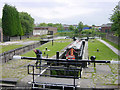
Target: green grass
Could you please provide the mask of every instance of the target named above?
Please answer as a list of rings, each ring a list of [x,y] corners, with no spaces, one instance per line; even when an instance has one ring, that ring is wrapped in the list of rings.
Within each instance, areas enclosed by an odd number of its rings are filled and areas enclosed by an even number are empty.
[[[32,37],[21,40],[23,41],[40,41],[41,39],[39,36],[37,37]]]
[[[64,39],[66,40],[58,40],[54,41],[54,45],[52,47],[52,42],[49,42],[45,44],[40,47],[36,48],[37,49],[41,50],[43,54],[43,56],[45,56],[48,54],[49,57],[51,57],[56,54],[56,51],[60,51],[65,47],[71,43],[72,41],[68,39]],[[22,56],[35,57],[36,56],[34,52],[32,51],[34,50],[32,50],[28,52],[22,55]],[[45,50],[46,46],[48,50],[51,50],[49,51],[45,51]],[[44,51],[46,54],[44,55]]]
[[[42,39],[40,38],[45,38],[46,36],[47,35],[43,35],[41,36],[34,36],[27,38],[21,40],[24,41],[40,41]]]
[[[120,46],[119,48],[118,45],[108,40],[103,38],[104,42],[105,41],[117,49],[120,50]]]
[[[25,45],[19,45],[14,44],[10,45],[0,45],[0,53],[1,53],[11,50],[24,46]],[[22,41],[24,42],[31,41],[40,41],[41,39],[39,38],[44,37],[46,36],[44,35],[40,36],[34,37],[32,35],[32,37],[20,40],[16,40],[18,41]],[[2,49],[1,50],[1,48],[2,48]]]
[[[97,40],[89,40],[88,45],[89,58],[91,56],[96,56],[96,60],[113,60],[111,59],[115,60],[118,59],[118,55],[116,54],[109,48],[104,44],[101,42]],[[99,50],[99,52],[97,52],[97,47]]]
[[[6,45],[2,46],[0,47],[2,47],[2,51],[0,53],[1,53],[14,49],[24,46],[22,45],[17,45],[11,44],[13,45],[8,45],[4,46]]]

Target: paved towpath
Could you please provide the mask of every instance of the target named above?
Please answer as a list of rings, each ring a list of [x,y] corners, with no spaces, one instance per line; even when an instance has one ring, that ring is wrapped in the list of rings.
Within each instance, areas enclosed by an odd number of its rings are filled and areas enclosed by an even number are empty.
[[[107,46],[114,52],[118,55],[120,56],[120,51],[114,47],[103,40],[99,39],[98,40],[103,43]]]

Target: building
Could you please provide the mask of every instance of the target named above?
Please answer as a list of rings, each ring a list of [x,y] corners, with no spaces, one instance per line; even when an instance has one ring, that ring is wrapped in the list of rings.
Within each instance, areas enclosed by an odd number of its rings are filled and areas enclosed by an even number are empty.
[[[85,27],[81,30],[92,29],[92,27],[91,27]]]
[[[48,27],[48,34],[53,35],[55,33],[57,33],[57,28],[55,27]]]
[[[73,25],[76,30],[78,27],[78,25]]]
[[[67,31],[69,30],[69,28],[71,25],[63,24],[64,30]],[[74,29],[78,28],[78,25],[72,25],[74,28]]]
[[[57,33],[57,28],[55,27],[35,27],[33,31],[33,35],[43,35],[47,34],[54,35],[52,34]]]
[[[69,30],[69,26],[71,25],[63,24],[64,30],[67,31]]]
[[[101,28],[101,26],[94,26],[94,28],[100,30]]]
[[[3,32],[1,27],[0,30],[0,42],[3,42]]]
[[[112,23],[107,23],[109,24],[103,24],[101,27],[101,32],[108,33],[111,31],[111,27]]]

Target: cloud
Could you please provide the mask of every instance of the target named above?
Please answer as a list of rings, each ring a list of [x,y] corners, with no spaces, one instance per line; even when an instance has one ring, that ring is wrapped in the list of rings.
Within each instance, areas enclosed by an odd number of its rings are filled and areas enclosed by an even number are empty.
[[[81,5],[77,3],[71,3],[66,1],[66,2],[63,2],[58,0],[56,3],[56,1],[52,2],[47,2],[45,1],[37,3],[38,2],[30,3],[32,2],[25,3],[27,2],[23,3],[23,2],[18,4],[17,6],[18,6],[17,8],[21,11],[27,11],[31,14],[35,16],[39,17],[39,16],[47,19],[60,18],[60,19],[74,16],[75,15],[81,15],[88,14],[92,13],[96,11],[100,11],[98,9],[92,8],[83,7],[81,3]]]
[[[120,0],[2,0],[0,4],[0,17],[2,17],[2,8],[4,4],[4,3],[8,3],[8,4],[16,6],[19,12],[26,12],[30,14],[34,19],[35,17],[35,22],[49,22],[56,23],[54,22],[69,23],[77,23],[82,20],[87,24],[87,22],[90,23],[94,23],[92,22],[99,23],[99,22],[101,23],[100,19],[103,20],[103,23],[107,21],[108,21],[109,15],[110,14],[112,13],[112,10],[118,2]],[[98,19],[98,15],[99,17]]]

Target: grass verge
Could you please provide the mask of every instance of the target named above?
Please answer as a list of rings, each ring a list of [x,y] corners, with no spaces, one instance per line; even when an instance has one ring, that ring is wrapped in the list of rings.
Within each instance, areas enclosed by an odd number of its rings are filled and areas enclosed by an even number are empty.
[[[53,45],[52,47],[52,42],[49,42],[35,49],[38,49],[42,51],[44,57],[45,56],[48,54],[49,57],[51,57],[56,54],[56,51],[61,51],[61,50],[65,48],[63,47],[65,47],[71,43],[73,41],[69,39],[61,40],[63,39],[54,41]],[[34,52],[32,50],[28,52],[22,55],[22,56],[35,57],[36,56]],[[45,50],[46,46],[48,50],[47,51]],[[45,53],[45,54],[44,55],[44,53]]]
[[[17,45],[11,44],[13,45],[5,45],[0,47],[2,47],[2,51],[0,53],[1,53],[14,49],[24,46],[22,45]]]
[[[109,48],[104,44],[101,42],[95,39],[96,40],[89,40],[88,43],[88,47],[89,57],[92,56],[96,56],[96,60],[117,60],[118,59],[118,55],[116,54]],[[97,47],[99,50],[99,52],[97,52]]]
[[[102,39],[117,49],[120,50],[120,47],[116,44],[104,38]]]

